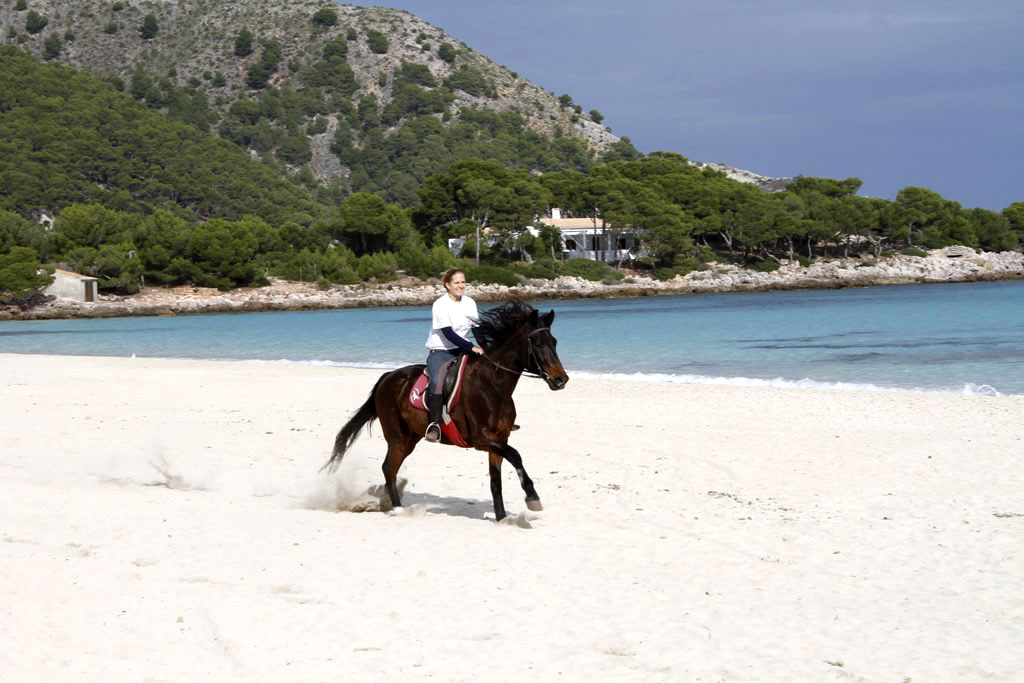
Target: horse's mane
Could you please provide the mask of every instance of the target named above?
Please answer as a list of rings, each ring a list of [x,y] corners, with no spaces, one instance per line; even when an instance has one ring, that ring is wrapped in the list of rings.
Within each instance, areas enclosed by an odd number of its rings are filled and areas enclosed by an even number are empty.
[[[529,317],[536,310],[528,304],[518,301],[513,301],[495,307],[481,313],[479,323],[474,329],[474,336],[483,349],[489,350],[502,345]]]

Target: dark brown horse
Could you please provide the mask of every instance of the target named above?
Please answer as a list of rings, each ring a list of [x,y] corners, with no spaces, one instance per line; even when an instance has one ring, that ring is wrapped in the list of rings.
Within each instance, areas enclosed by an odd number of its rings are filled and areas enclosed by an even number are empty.
[[[522,373],[542,377],[553,391],[563,388],[568,380],[555,349],[557,343],[550,330],[555,314],[553,310],[543,315],[526,303],[512,302],[484,312],[474,335],[487,355],[472,357],[463,375],[461,396],[450,416],[469,447],[489,453],[490,483],[496,520],[505,518],[500,468],[505,459],[515,468],[526,496],[527,507],[532,510],[542,510],[539,497],[517,451],[507,443],[516,419],[516,411],[512,396]],[[385,373],[380,377],[367,400],[337,434],[333,454],[323,468],[333,472],[364,426],[379,419],[388,448],[382,468],[391,503],[396,507],[402,506],[396,479],[401,465],[424,435],[428,420],[427,414],[410,406],[409,392],[425,365],[410,365]]]

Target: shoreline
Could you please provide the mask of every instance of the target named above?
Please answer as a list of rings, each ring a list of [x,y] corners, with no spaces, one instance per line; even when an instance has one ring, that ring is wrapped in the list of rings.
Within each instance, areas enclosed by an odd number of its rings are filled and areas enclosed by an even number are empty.
[[[1017,252],[972,252],[954,258],[948,254],[963,254],[964,248],[932,250],[927,257],[897,255],[877,261],[860,258],[820,260],[806,267],[786,260],[776,272],[753,272],[733,265],[713,263],[705,270],[692,272],[665,282],[634,274],[619,283],[607,284],[563,276],[552,281],[530,280],[517,286],[474,284],[473,297],[482,303],[518,299],[553,299],[617,298],[715,293],[819,289],[916,284],[935,284],[1024,279],[1024,254]],[[0,307],[0,321],[180,315],[207,313],[319,310],[351,308],[430,305],[440,292],[438,284],[408,278],[395,282],[378,284],[336,285],[320,291],[315,284],[277,280],[264,287],[236,289],[224,292],[215,289],[186,286],[167,288],[147,288],[138,294],[126,296],[102,295],[97,303],[83,303],[61,299],[24,311],[14,307]]]
[[[971,398],[1008,398],[1024,400],[1024,394],[1001,392],[989,385],[969,383],[957,388],[904,387],[853,381],[824,381],[807,378],[791,379],[778,376],[770,378],[710,375],[674,375],[662,373],[623,373],[601,372],[567,368],[570,377],[588,382],[649,385],[654,387],[667,386],[690,387],[732,387],[737,389],[795,391],[812,391],[833,392],[845,394],[863,392],[869,394],[926,395]],[[270,359],[256,358],[205,357],[133,355],[38,353],[32,352],[0,351],[0,361],[12,362],[26,358],[47,358],[77,360],[97,359],[212,364],[251,364],[257,366],[273,366],[380,372],[385,372],[419,362],[414,360],[403,364],[365,363],[312,359],[297,360],[285,358]]]

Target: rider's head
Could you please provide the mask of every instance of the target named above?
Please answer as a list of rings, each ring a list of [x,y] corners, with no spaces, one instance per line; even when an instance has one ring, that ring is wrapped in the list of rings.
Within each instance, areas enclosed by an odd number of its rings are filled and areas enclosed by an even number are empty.
[[[458,268],[451,268],[442,276],[442,281],[446,289],[451,297],[458,301],[465,290],[466,279],[464,271]]]

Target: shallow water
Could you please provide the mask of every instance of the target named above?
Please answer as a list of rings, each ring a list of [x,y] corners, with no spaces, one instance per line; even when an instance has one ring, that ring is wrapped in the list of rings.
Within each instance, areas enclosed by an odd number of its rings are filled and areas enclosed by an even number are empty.
[[[553,331],[559,340],[558,352],[571,375],[661,381],[917,389],[948,392],[1024,394],[1024,282],[892,286],[854,289],[720,294],[625,299],[534,302],[539,308],[557,310]],[[0,323],[0,352],[281,361],[387,368],[422,361],[430,311],[426,306],[366,309]]]

